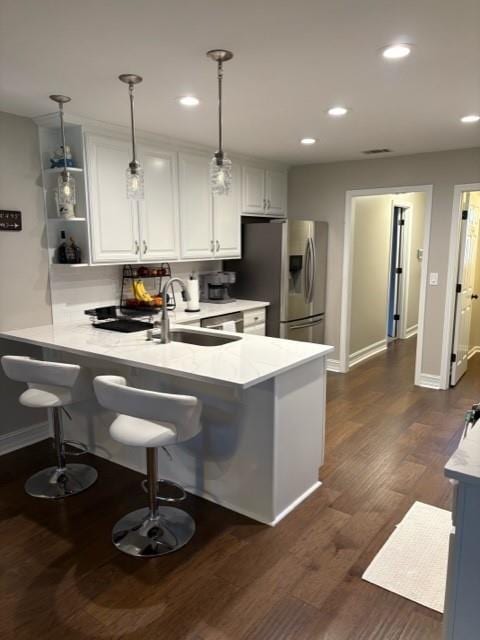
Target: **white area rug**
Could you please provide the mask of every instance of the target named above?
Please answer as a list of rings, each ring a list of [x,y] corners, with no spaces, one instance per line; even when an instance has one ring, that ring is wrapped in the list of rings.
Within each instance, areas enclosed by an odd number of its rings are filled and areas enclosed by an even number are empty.
[[[364,580],[439,612],[443,613],[448,559],[449,537],[452,525],[451,512],[419,502],[415,502],[362,576]]]

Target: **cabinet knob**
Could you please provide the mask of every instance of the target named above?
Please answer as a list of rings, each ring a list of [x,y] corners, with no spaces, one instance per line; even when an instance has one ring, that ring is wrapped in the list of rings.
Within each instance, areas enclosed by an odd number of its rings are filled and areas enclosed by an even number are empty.
[[[147,244],[145,240],[143,240],[143,247],[144,253],[146,253],[148,249],[148,248]]]
[[[213,254],[214,251],[214,242],[212,239],[210,242],[210,249]]]
[[[139,244],[137,240],[134,241],[135,247],[135,253],[138,254],[140,249]]]
[[[217,239],[216,241],[216,251],[218,252],[220,249],[220,243]]]

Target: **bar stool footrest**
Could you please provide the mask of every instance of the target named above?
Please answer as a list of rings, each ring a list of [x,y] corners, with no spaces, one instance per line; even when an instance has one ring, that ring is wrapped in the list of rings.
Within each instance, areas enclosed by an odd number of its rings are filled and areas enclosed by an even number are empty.
[[[186,491],[178,484],[172,481],[164,479],[157,480],[157,492],[156,499],[160,502],[164,502],[169,504],[181,502],[185,500],[187,496]],[[162,486],[164,490],[176,491],[178,495],[161,495]],[[148,480],[146,479],[141,482],[141,484],[143,491],[148,494]]]

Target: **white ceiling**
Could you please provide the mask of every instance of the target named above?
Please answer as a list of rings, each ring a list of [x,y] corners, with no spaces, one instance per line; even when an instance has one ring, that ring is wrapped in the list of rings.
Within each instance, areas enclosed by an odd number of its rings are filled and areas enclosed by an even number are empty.
[[[0,110],[31,116],[53,111],[48,95],[53,92],[72,95],[71,112],[111,122],[128,124],[127,88],[116,79],[119,73],[132,72],[144,75],[144,82],[137,90],[138,128],[216,147],[216,92],[215,65],[204,56],[208,48],[232,49],[236,57],[225,65],[225,144],[227,149],[297,164],[359,158],[363,149],[388,146],[398,154],[476,146],[480,144],[480,124],[466,125],[459,122],[461,115],[480,112],[480,0],[79,0],[0,0]],[[409,59],[386,63],[378,53],[381,47],[397,40],[415,45]],[[337,102],[353,109],[345,119],[331,119],[323,112]],[[203,101],[196,109],[181,108],[174,99],[192,92]],[[309,148],[298,143],[301,136],[315,136],[319,143]]]

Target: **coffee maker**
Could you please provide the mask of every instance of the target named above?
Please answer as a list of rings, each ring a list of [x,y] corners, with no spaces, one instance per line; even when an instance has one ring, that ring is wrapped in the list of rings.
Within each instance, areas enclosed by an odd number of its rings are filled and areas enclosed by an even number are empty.
[[[220,271],[218,272],[212,272],[199,275],[200,295],[200,301],[212,303],[225,303],[232,302],[235,300],[230,296],[229,289],[230,285],[234,284],[236,280],[236,276],[235,272],[227,271]]]

